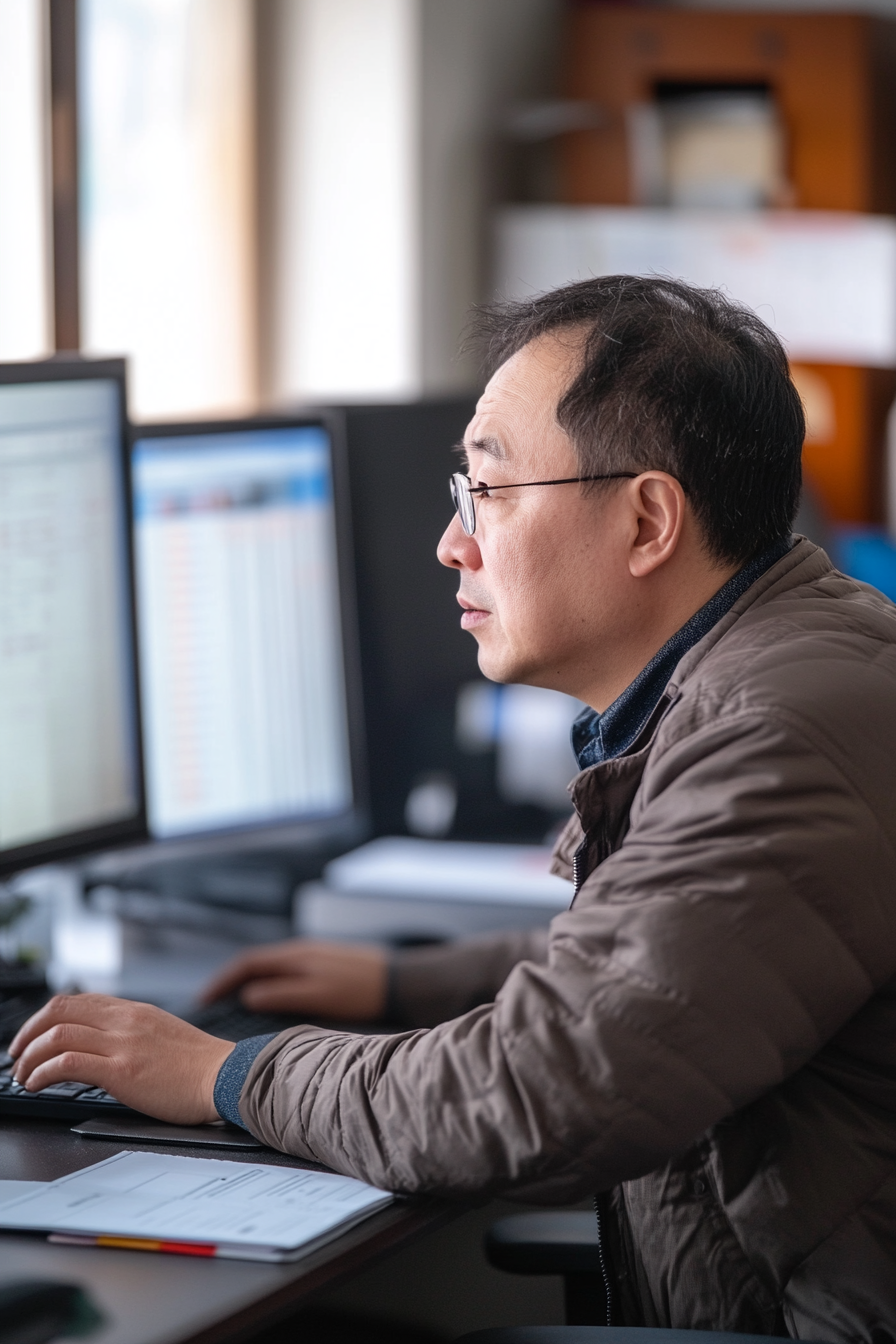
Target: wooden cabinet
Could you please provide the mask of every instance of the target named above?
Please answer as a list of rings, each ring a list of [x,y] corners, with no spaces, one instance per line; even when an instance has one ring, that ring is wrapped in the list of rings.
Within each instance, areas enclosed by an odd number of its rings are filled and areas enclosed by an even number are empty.
[[[654,100],[659,86],[762,86],[773,95],[784,127],[794,207],[896,214],[896,21],[855,14],[779,14],[611,7],[597,3],[577,3],[568,11],[566,89],[569,97],[594,101],[605,113],[601,127],[568,135],[560,149],[563,200],[584,204],[634,204],[627,133],[628,108]],[[883,513],[882,469],[887,411],[896,394],[896,371],[814,364],[810,374],[826,383],[832,410],[822,430],[806,443],[805,466],[835,520],[878,521]]]

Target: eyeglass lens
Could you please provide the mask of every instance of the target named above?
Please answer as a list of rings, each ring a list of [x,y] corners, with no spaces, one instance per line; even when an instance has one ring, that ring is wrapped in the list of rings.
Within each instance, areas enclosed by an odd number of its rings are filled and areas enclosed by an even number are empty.
[[[451,478],[450,485],[452,498],[464,531],[469,537],[474,534],[476,521],[475,516],[474,498],[469,487],[469,480],[464,473],[454,473]]]

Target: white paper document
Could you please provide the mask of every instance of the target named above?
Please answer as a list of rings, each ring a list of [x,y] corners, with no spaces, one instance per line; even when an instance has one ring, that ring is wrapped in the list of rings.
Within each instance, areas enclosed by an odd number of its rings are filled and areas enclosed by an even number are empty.
[[[49,1182],[17,1180],[11,1179],[7,1180],[0,1180],[0,1205],[22,1196],[27,1193],[44,1189]]]
[[[308,1253],[394,1200],[392,1195],[348,1177],[279,1166],[149,1153],[124,1152],[0,1205],[0,1228],[212,1245],[218,1257],[285,1261]]]

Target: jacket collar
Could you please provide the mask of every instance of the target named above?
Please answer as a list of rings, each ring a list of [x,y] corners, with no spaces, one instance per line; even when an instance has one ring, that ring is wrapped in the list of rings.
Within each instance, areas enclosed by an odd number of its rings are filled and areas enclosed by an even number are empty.
[[[588,871],[621,846],[629,823],[629,815],[660,723],[680,693],[682,687],[725,634],[750,608],[762,605],[788,591],[819,579],[834,570],[824,550],[800,536],[790,551],[763,573],[699,642],[680,660],[663,694],[646,724],[626,752],[581,771],[569,785],[569,793],[576,811],[555,845],[552,872],[571,879],[573,855],[582,842],[583,833],[589,838]]]
[[[790,590],[818,580],[833,572],[833,567],[826,553],[819,547],[800,535],[790,551],[756,580],[709,632],[678,663],[667,686],[667,695],[672,699],[676,698],[682,685],[692,676],[696,669],[730,629],[749,609],[760,606]]]

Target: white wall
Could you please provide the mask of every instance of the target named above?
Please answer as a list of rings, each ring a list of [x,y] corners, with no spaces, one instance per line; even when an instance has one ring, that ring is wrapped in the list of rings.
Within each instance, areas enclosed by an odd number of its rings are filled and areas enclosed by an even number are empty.
[[[454,357],[468,305],[483,297],[487,216],[496,193],[496,133],[505,103],[550,89],[560,0],[272,0],[266,45],[274,88],[265,122],[275,128],[263,200],[270,217],[261,229],[269,252],[262,261],[268,280],[264,307],[267,396],[274,401],[329,399],[398,399],[470,386],[473,371]]]
[[[268,384],[274,399],[413,395],[416,384],[419,238],[416,202],[417,46],[417,0],[281,0],[275,11],[275,60],[277,145],[271,169],[275,188],[268,198],[275,217],[266,232],[274,252],[267,270],[276,279],[267,315],[272,327]]]
[[[419,237],[416,160],[418,0],[283,0],[275,17],[278,142],[273,170],[277,186],[271,202],[276,216],[269,234],[275,253],[271,274],[280,277],[269,308],[272,325],[270,387],[275,397],[406,396],[416,391],[419,299],[418,275]]]
[[[501,124],[506,107],[516,101],[554,95],[562,17],[565,7],[561,0],[421,0],[421,98],[420,193],[421,228],[421,314],[420,385],[428,393],[475,386],[477,372],[469,359],[457,360],[457,343],[471,305],[489,297],[491,211],[502,198],[505,170]]]

